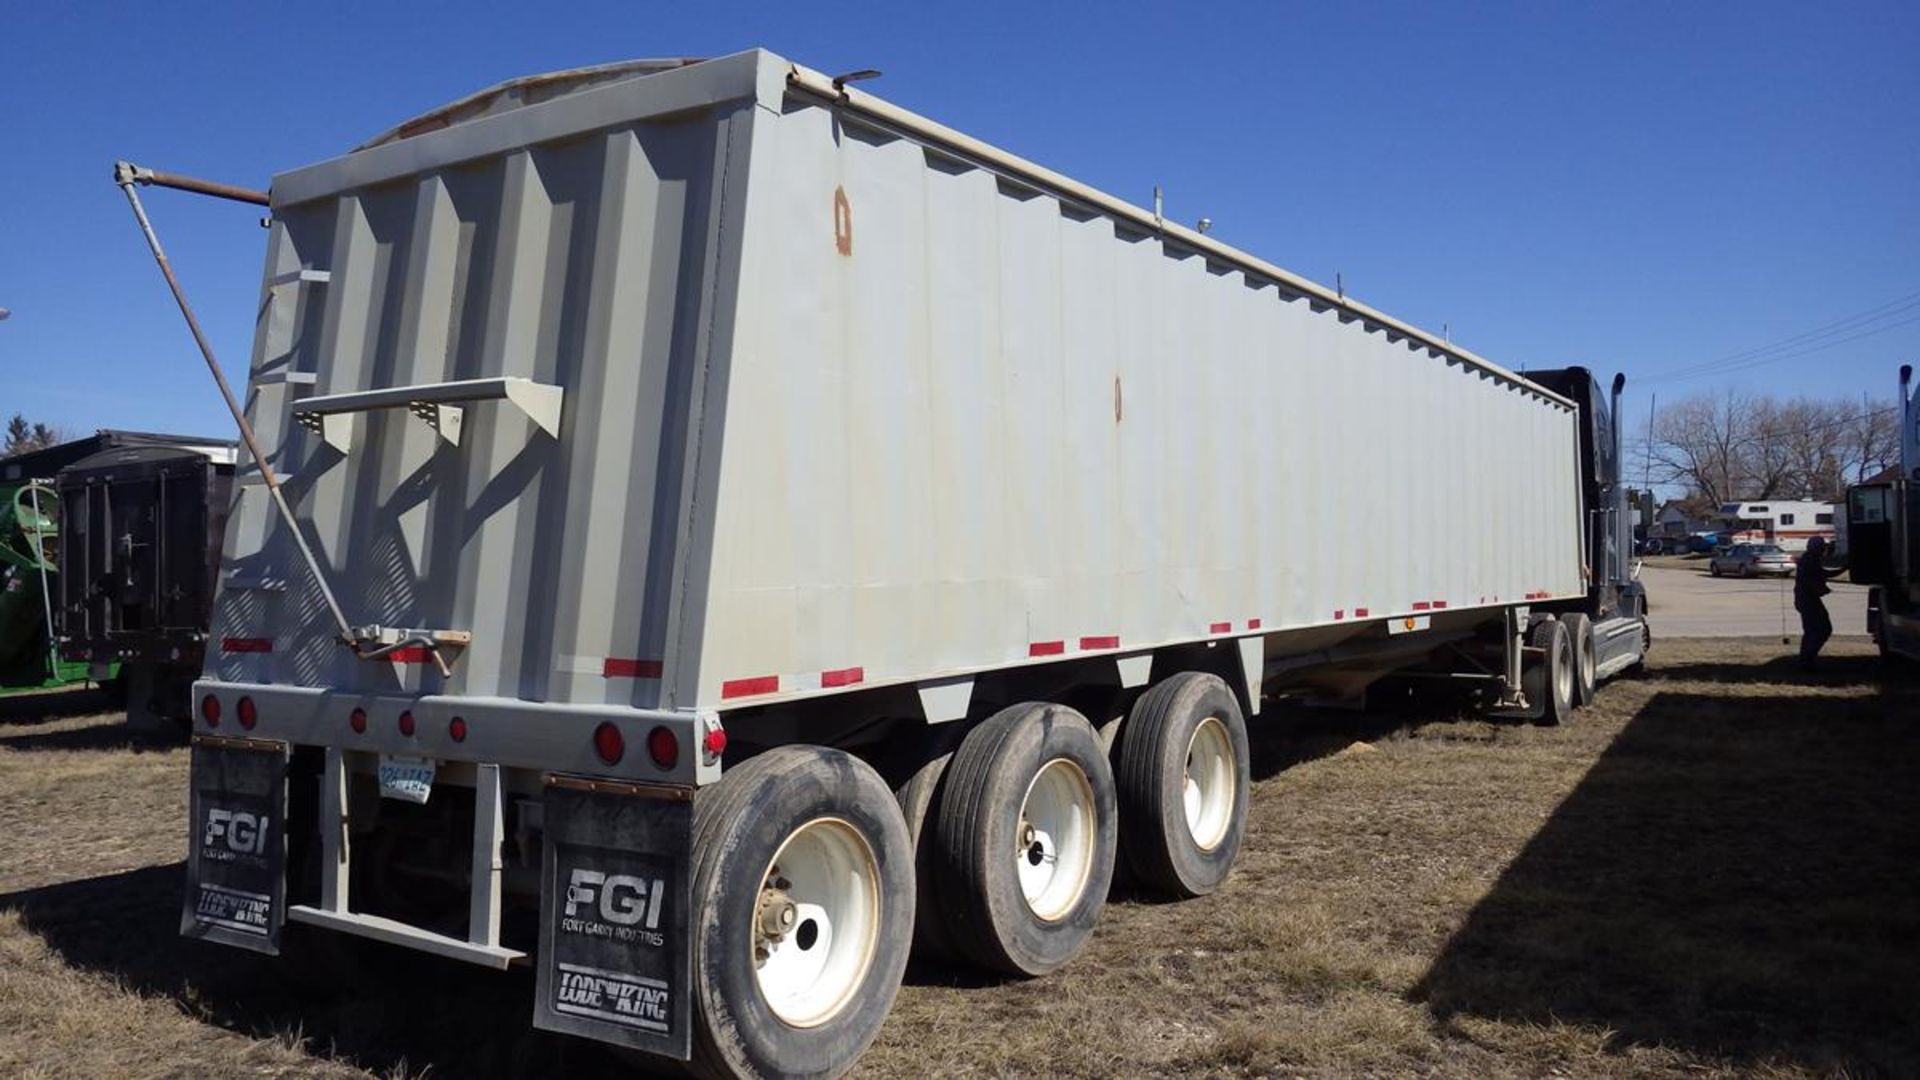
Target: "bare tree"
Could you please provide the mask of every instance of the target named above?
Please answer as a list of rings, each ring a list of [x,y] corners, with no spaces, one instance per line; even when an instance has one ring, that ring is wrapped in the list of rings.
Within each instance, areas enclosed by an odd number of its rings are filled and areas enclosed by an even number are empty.
[[[1782,400],[1729,390],[1695,395],[1667,408],[1654,418],[1650,439],[1642,439],[1644,466],[1655,483],[1683,488],[1689,496],[1714,504],[1736,501],[1793,498],[1840,501],[1848,483],[1864,479],[1898,457],[1897,410],[1877,403],[1801,398]]]
[[[1897,406],[1876,406],[1863,396],[1858,412],[1850,423],[1843,428],[1842,466],[1850,472],[1852,482],[1859,483],[1897,462],[1899,457],[1899,418]]]
[[[1742,460],[1750,438],[1753,408],[1751,399],[1731,389],[1717,395],[1696,395],[1669,407],[1654,418],[1647,465],[1654,483],[1679,486],[1715,505],[1730,500],[1743,476]]]

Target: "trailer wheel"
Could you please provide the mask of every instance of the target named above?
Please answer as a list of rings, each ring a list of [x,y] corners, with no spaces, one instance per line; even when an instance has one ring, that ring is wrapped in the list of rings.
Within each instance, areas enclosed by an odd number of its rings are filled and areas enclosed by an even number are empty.
[[[1574,660],[1574,703],[1576,707],[1585,707],[1593,702],[1597,694],[1597,647],[1592,622],[1587,615],[1580,613],[1568,613],[1560,617],[1560,621],[1566,626]]]
[[[1103,907],[1115,864],[1117,804],[1112,773],[1098,735],[1083,715],[1062,705],[1027,702],[1004,709],[969,732],[951,760],[936,819],[941,890],[949,920],[947,931],[959,954],[988,969],[1036,977],[1063,966],[1083,948]]]
[[[1138,700],[1123,727],[1116,780],[1122,816],[1121,839],[1129,865],[1151,886],[1175,897],[1194,897],[1213,892],[1225,880],[1237,856],[1246,820],[1250,782],[1248,743],[1245,722],[1233,693],[1217,675],[1187,671],[1162,680]]]
[[[792,745],[768,751],[731,770],[696,799],[694,829],[694,1070],[707,1076],[837,1075],[847,1069],[877,1034],[899,989],[912,939],[914,888],[911,845],[893,794],[872,768],[841,750]]]
[[[1536,622],[1529,630],[1527,640],[1529,646],[1542,651],[1540,657],[1523,671],[1523,687],[1538,724],[1549,726],[1559,725],[1571,718],[1574,698],[1574,663],[1570,639],[1565,625],[1557,619],[1549,617]]]
[[[913,939],[913,947],[924,955],[945,958],[955,957],[956,951],[946,932],[947,917],[941,907],[935,857],[938,842],[933,825],[937,803],[952,753],[937,756],[919,768],[895,794],[903,815],[914,856],[917,897]]]

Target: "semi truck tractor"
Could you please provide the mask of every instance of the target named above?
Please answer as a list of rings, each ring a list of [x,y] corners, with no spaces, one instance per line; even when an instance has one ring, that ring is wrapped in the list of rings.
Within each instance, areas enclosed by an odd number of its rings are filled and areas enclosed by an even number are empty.
[[[835,1075],[879,1031],[913,948],[1012,977],[1038,977],[1071,962],[1096,927],[1120,858],[1148,891],[1192,898],[1226,882],[1247,827],[1249,724],[1273,722],[1285,700],[1352,704],[1385,678],[1442,676],[1487,710],[1556,724],[1647,649],[1644,596],[1630,572],[1614,398],[1583,368],[1525,377],[1317,283],[810,69],[758,50],[704,61],[639,62],[515,80],[408,121],[337,158],[275,175],[243,432],[254,453],[238,470],[195,725],[185,934],[273,954],[292,936],[356,935],[493,969],[533,968],[532,1024],[723,1075]]]
[[[1849,581],[1868,586],[1866,625],[1883,659],[1900,664],[1920,660],[1920,526],[1920,505],[1920,431],[1916,431],[1911,364],[1899,368],[1898,396],[1899,430],[1899,463],[1889,477],[1849,487],[1844,535]]]

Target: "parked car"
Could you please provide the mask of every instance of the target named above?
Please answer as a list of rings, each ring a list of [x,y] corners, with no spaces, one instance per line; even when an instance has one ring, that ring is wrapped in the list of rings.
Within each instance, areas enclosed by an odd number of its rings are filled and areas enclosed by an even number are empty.
[[[1793,561],[1783,549],[1773,544],[1742,544],[1734,544],[1724,552],[1715,554],[1709,561],[1709,571],[1712,576],[1735,574],[1745,577],[1752,577],[1762,574],[1791,574],[1794,569]]]

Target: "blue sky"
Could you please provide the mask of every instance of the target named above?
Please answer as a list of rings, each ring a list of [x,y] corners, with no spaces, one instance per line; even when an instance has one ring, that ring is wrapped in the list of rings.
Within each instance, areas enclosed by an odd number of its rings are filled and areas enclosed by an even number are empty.
[[[716,55],[759,44],[825,71],[882,68],[873,92],[1141,204],[1162,184],[1170,217],[1212,217],[1219,237],[1324,283],[1340,273],[1350,294],[1519,369],[1577,362],[1630,373],[1636,418],[1650,389],[1666,400],[1727,384],[1781,393],[1889,395],[1896,365],[1919,357],[1920,256],[1920,4],[1297,4],[1105,6],[973,3],[946,13],[910,4],[220,4],[99,6],[14,1],[0,17],[0,303],[15,314],[0,326],[0,407],[79,432],[106,426],[225,434],[228,422],[109,174],[115,158],[264,188],[271,173],[332,156],[401,119],[507,77],[637,56]],[[154,191],[147,203],[229,372],[244,373],[265,236],[253,208]],[[1683,379],[1672,373],[1730,357],[1744,365]],[[1739,355],[1840,322],[1813,336],[1743,358]]]

